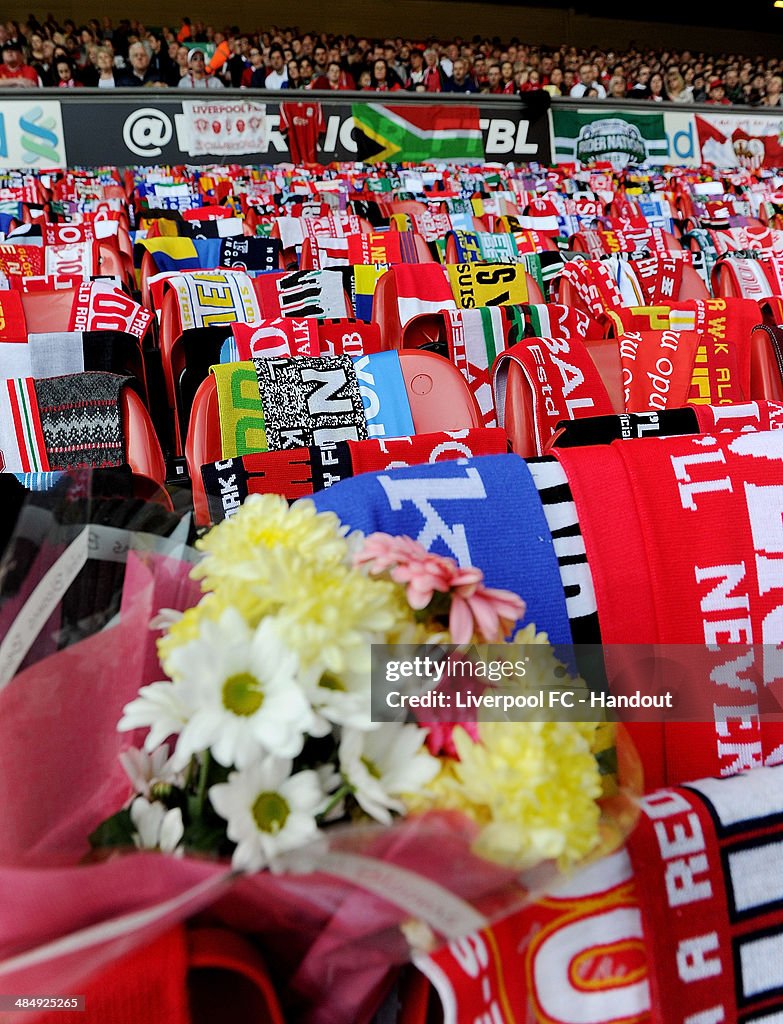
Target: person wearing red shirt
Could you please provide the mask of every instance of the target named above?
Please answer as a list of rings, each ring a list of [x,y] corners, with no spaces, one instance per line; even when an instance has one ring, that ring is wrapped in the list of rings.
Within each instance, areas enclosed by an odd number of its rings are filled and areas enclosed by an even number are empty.
[[[3,62],[0,66],[0,84],[4,87],[32,88],[41,86],[40,80],[34,69],[25,63],[22,46],[17,41],[7,41],[2,48],[2,56]]]
[[[709,82],[708,98],[704,101],[709,104],[724,105],[730,105],[731,101],[726,97],[725,93],[724,82],[720,79],[716,78]]]

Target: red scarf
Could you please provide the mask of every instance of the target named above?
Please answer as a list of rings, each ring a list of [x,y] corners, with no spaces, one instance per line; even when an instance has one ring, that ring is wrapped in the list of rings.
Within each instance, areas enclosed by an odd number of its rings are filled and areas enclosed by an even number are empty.
[[[117,331],[127,333],[141,339],[149,328],[153,318],[152,312],[134,301],[120,289],[103,283],[86,281],[81,283],[75,291],[68,329],[70,331]]]
[[[574,497],[594,583],[602,640],[607,646],[607,670],[627,670],[636,650],[611,646],[632,644],[693,645],[685,669],[692,686],[696,721],[631,726],[644,764],[648,788],[708,775],[729,774],[779,756],[778,747],[783,741],[783,726],[758,717],[770,692],[778,692],[782,682],[766,679],[772,690],[757,690],[754,682],[731,685],[731,667],[725,644],[774,644],[783,637],[783,577],[774,572],[783,554],[783,532],[772,510],[780,508],[783,485],[783,434],[777,432],[686,436],[617,442],[609,446],[553,451],[565,470]],[[743,709],[744,727],[738,713],[727,719],[726,706]],[[709,651],[709,645],[724,645],[716,654]],[[756,647],[756,662],[761,660],[761,647]],[[772,670],[766,661],[763,667],[768,676]]]
[[[506,391],[509,368],[513,362],[520,367],[529,385],[532,400],[537,454],[542,454],[559,421],[594,415],[607,415],[614,412],[608,393],[593,361],[581,339],[572,336],[570,340],[546,338],[538,339],[525,339],[500,355],[492,368],[492,384],[499,425],[503,425],[505,418]]]

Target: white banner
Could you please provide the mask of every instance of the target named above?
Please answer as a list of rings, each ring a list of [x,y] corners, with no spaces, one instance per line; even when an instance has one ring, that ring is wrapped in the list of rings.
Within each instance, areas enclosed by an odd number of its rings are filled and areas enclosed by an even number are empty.
[[[183,131],[180,137],[180,142],[190,155],[232,156],[267,151],[269,143],[269,126],[265,104],[251,101],[216,101],[206,99],[183,102]]]

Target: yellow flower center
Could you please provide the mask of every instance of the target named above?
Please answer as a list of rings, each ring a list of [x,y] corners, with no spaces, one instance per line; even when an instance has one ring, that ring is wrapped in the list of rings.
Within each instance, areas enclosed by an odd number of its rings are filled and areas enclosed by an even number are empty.
[[[379,781],[382,777],[382,774],[375,764],[368,758],[363,756],[361,758],[361,762],[372,777]]]
[[[257,826],[260,831],[275,834],[279,833],[284,826],[290,812],[289,804],[278,792],[266,791],[259,794],[252,807],[252,813]]]
[[[342,681],[337,676],[328,671],[323,673],[319,681],[319,686],[332,691],[340,691],[344,692],[346,688]]]
[[[228,677],[223,684],[222,694],[223,704],[226,709],[239,716],[249,716],[257,712],[264,702],[264,695],[261,683],[255,676],[248,672],[241,672]]]

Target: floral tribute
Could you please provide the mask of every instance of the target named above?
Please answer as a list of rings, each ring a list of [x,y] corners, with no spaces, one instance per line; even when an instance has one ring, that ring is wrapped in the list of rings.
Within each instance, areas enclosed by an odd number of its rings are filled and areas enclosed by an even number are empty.
[[[333,823],[370,819],[387,826],[400,817],[435,810],[461,811],[475,823],[476,853],[520,870],[549,859],[567,867],[598,851],[601,836],[599,799],[607,792],[602,767],[607,745],[605,728],[594,723],[476,721],[458,725],[414,721],[379,723],[370,718],[371,646],[377,644],[506,643],[526,606],[516,594],[486,587],[480,570],[431,553],[409,538],[347,533],[333,513],[318,513],[308,500],[289,507],[284,499],[268,495],[250,497],[235,516],[214,528],[197,543],[204,556],[193,570],[204,592],[200,602],[183,613],[164,610],[151,625],[163,631],[157,649],[167,679],[144,686],[125,708],[117,729],[136,733],[143,746],[130,748],[120,758],[134,790],[129,801],[90,836],[93,847],[121,846],[229,857],[237,871],[280,870],[287,853],[321,840]],[[544,636],[529,625],[508,642],[545,644],[550,663],[557,664]]]

